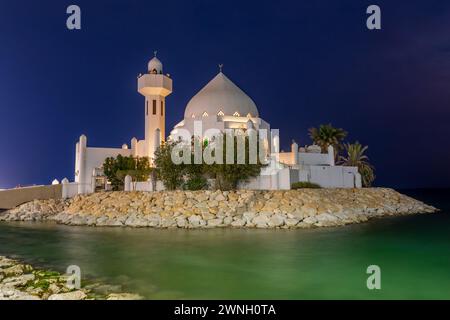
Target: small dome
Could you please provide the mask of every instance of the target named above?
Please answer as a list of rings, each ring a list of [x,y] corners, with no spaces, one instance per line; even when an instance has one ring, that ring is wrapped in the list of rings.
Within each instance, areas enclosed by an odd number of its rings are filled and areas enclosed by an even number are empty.
[[[214,78],[190,100],[185,109],[185,118],[190,118],[193,114],[197,117],[206,114],[213,116],[220,115],[230,116],[232,115],[239,116],[245,116],[249,114],[254,117],[258,117],[258,111],[256,106],[252,99],[221,72]]]
[[[153,73],[162,74],[163,70],[163,66],[160,60],[155,56],[155,57],[150,60],[148,64],[148,71],[149,73]]]

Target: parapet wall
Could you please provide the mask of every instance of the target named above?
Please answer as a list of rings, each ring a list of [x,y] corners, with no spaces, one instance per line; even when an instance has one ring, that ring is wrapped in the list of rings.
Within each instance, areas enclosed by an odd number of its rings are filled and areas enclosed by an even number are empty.
[[[62,195],[62,185],[51,185],[49,186],[37,186],[21,188],[0,191],[0,209],[10,209],[22,204],[28,202],[35,200],[61,199]]]

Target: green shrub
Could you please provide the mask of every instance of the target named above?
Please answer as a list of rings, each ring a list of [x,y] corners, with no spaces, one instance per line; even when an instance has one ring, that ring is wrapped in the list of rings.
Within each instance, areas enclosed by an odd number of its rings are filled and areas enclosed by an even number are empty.
[[[207,189],[208,185],[207,179],[206,179],[203,177],[194,177],[189,179],[184,183],[183,188],[185,190],[191,190],[193,191],[198,190],[202,190]]]
[[[309,188],[321,188],[321,186],[317,184],[309,182],[296,182],[291,185],[291,189],[296,189]]]

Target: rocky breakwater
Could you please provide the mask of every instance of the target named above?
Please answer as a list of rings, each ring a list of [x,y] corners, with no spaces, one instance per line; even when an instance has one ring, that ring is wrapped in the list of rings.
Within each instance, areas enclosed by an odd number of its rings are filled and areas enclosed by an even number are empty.
[[[42,221],[46,220],[52,216],[62,212],[67,209],[71,201],[69,200],[56,200],[53,199],[49,200],[36,200],[28,202],[8,211],[0,212],[0,221]]]
[[[387,188],[366,188],[364,189],[307,189],[280,191],[257,191],[249,190],[227,191],[174,191],[152,192],[108,192],[75,197],[69,201],[61,202],[61,208],[53,210],[51,214],[42,214],[43,219],[69,225],[150,227],[161,228],[206,228],[223,227],[246,228],[302,228],[336,226],[363,222],[376,217],[436,212],[438,209]],[[0,217],[4,220],[19,220],[29,216],[28,209],[19,207]]]
[[[127,293],[110,292],[110,289],[117,287],[98,283],[91,283],[79,289],[72,289],[67,286],[68,277],[53,271],[34,269],[31,265],[22,263],[16,260],[0,256],[0,300],[92,300],[96,299],[121,300],[142,299],[139,295]]]

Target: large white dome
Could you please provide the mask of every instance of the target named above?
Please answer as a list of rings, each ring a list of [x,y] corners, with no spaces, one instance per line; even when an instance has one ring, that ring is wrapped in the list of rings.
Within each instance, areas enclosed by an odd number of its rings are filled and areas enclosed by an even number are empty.
[[[191,117],[199,118],[206,113],[210,116],[223,115],[228,116],[237,115],[245,117],[250,114],[251,117],[259,117],[258,111],[256,106],[252,99],[221,72],[215,77],[188,102],[185,111],[185,118],[193,118]]]

